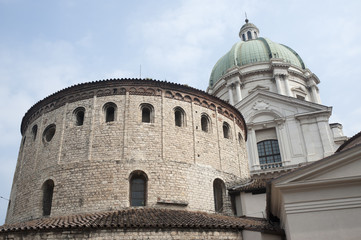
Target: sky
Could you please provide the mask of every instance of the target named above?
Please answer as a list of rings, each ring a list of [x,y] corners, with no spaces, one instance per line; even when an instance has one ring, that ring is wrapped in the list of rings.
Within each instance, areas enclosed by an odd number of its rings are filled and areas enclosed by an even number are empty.
[[[182,0],[136,0],[132,1],[110,0],[99,1],[95,0],[0,0],[0,137],[0,210],[0,226],[4,223],[16,162],[21,140],[20,125],[22,118],[27,110],[38,101],[57,91],[78,83],[114,78],[150,78],[185,84],[203,90],[207,88],[210,74],[214,64],[239,40],[238,33],[244,22],[246,11],[249,20],[259,28],[261,36],[289,46],[299,54],[309,69],[318,76],[321,82],[319,86],[322,104],[333,107],[333,114],[329,123],[338,122],[343,124],[344,134],[350,137],[361,131],[361,107],[360,102],[361,78],[361,21],[361,0],[338,1],[308,0],[299,1],[289,0]]]

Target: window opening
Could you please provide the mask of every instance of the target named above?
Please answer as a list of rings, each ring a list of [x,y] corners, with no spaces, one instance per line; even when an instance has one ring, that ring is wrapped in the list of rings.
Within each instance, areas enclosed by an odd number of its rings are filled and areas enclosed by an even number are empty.
[[[251,40],[252,39],[252,35],[250,31],[248,31],[247,34],[248,40]]]
[[[215,210],[215,211],[220,213],[221,212],[223,211],[223,193],[224,185],[223,181],[219,179],[215,179],[213,183],[214,202]]]
[[[181,127],[185,125],[184,123],[185,119],[185,115],[183,109],[179,107],[175,108],[174,112],[175,122],[175,126]]]
[[[241,146],[242,144],[242,138],[243,140],[241,133],[238,133],[238,141]]]
[[[85,113],[85,109],[82,107],[78,108],[74,111],[74,113],[76,122],[76,126],[82,126],[84,122]]]
[[[147,181],[147,178],[145,174],[146,173],[140,172],[142,171],[137,172],[133,173],[130,179],[130,205],[133,206],[145,206],[146,204]]]
[[[117,106],[113,103],[109,102],[104,105],[105,118],[105,122],[112,122],[116,120],[116,116]]]
[[[207,132],[209,132],[209,119],[206,115],[202,115],[201,118],[201,127],[202,131]]]
[[[47,180],[43,185],[43,216],[49,216],[51,213],[52,203],[54,186],[54,182],[51,180]]]
[[[245,41],[246,41],[246,39],[245,34],[242,34],[242,40]]]
[[[228,123],[224,122],[223,125],[223,132],[224,138],[225,138],[229,139],[230,137],[230,127]]]
[[[50,142],[54,136],[56,131],[56,127],[55,124],[52,124],[48,126],[44,131],[43,136],[43,140],[46,142]]]
[[[115,111],[114,107],[111,107],[111,106],[107,108],[106,111],[106,122],[113,122],[115,118]]]
[[[148,104],[141,104],[142,118],[142,122],[146,123],[150,123],[153,122],[153,112],[154,110],[152,105]]]
[[[258,151],[260,166],[261,164],[261,169],[273,168],[282,167],[282,164],[278,140],[265,140],[258,143],[257,142],[257,147]]]
[[[34,125],[32,129],[33,139],[34,140],[35,140],[37,135],[38,127],[37,125]]]

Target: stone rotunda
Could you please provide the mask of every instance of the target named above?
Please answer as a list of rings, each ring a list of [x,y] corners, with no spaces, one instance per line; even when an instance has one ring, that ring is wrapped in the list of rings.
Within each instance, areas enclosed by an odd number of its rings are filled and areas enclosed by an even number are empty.
[[[47,238],[58,239],[88,238],[107,239],[195,239],[241,239],[244,231],[268,232],[278,235],[284,233],[276,226],[262,219],[235,218],[236,201],[228,193],[229,188],[249,178],[248,162],[246,150],[247,130],[242,114],[229,104],[202,91],[183,85],[151,80],[129,79],[114,79],[76,85],[60,91],[40,101],[30,108],[23,118],[21,126],[22,138],[5,225],[0,228],[0,233],[8,238],[37,239]]]

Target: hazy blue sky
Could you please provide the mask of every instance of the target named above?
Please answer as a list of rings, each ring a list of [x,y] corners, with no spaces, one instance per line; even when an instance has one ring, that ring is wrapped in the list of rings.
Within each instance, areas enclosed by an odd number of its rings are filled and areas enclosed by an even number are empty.
[[[239,41],[238,33],[240,28],[244,23],[244,12],[247,11],[248,17],[260,30],[260,35],[293,48],[303,59],[307,67],[322,80],[319,85],[322,103],[333,108],[332,122],[343,123],[345,135],[352,136],[361,130],[361,43],[361,1],[310,1],[279,1],[201,0],[167,1],[73,0],[0,0],[0,184],[0,196],[9,198],[13,175],[21,139],[20,128],[21,119],[27,110],[38,101],[58,90],[78,83],[110,78],[139,77],[139,66],[142,65],[142,77],[187,84],[206,91],[211,70],[218,59],[230,49],[235,42]],[[0,226],[4,221],[8,202],[0,198]]]

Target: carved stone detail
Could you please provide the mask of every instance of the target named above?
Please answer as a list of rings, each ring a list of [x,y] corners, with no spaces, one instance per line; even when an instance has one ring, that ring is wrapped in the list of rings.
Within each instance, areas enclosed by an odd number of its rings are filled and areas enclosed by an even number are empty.
[[[262,100],[258,100],[253,106],[253,109],[256,110],[264,110],[269,108],[269,103],[266,103],[266,102]]]

